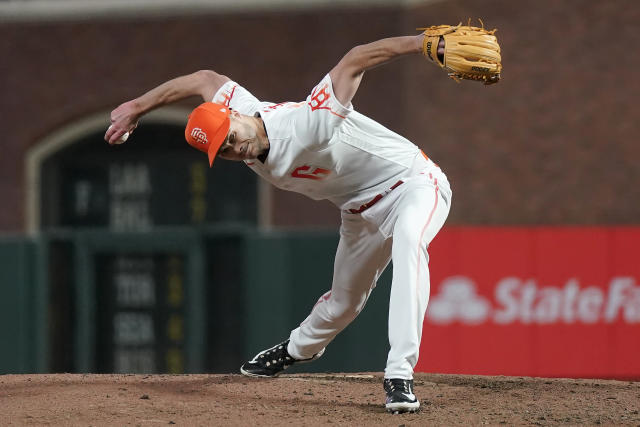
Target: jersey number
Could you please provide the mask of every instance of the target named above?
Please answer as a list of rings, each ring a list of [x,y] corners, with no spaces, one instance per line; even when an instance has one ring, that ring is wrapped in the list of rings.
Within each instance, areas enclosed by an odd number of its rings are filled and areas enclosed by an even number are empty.
[[[316,180],[320,180],[325,178],[329,175],[331,171],[326,169],[320,168],[316,168],[310,172],[311,166],[305,165],[296,168],[291,174],[292,177],[297,178],[303,178]]]

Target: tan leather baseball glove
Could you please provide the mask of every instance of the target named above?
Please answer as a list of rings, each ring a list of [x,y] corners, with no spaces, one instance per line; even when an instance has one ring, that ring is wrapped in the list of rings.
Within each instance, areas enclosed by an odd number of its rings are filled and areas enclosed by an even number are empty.
[[[418,29],[424,30],[423,53],[426,57],[436,63],[447,72],[448,76],[457,81],[461,79],[483,81],[485,85],[493,84],[499,81],[502,68],[501,61],[500,47],[494,34],[497,30],[488,31],[483,28],[468,26],[463,26],[460,22],[457,26],[442,25]],[[440,38],[445,40],[444,55],[438,56],[437,51]]]

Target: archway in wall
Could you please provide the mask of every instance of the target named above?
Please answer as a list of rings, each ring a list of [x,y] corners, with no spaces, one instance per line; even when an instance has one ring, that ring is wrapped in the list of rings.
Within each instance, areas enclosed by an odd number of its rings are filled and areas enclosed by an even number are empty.
[[[233,222],[250,225],[257,224],[256,196],[257,192],[256,176],[241,163],[222,161],[217,162],[214,168],[209,168],[206,155],[185,145],[183,124],[153,122],[141,124],[127,143],[117,146],[110,146],[103,141],[104,129],[89,132],[46,158],[42,163],[39,186],[40,190],[39,216],[41,229],[64,227],[105,227],[115,230],[148,230],[158,226],[197,225]]]
[[[235,261],[241,258],[239,240],[206,240],[204,247],[209,261],[195,268],[189,244],[180,243],[169,248],[150,248],[149,240],[165,242],[171,237],[157,238],[161,233],[135,233],[134,238],[146,243],[124,249],[112,247],[93,252],[75,246],[68,233],[50,233],[47,240],[45,283],[48,312],[46,371],[55,372],[184,373],[211,369],[206,363],[216,358],[203,356],[208,349],[223,347],[220,343],[229,337],[207,330],[208,326],[229,322],[239,310],[240,303],[232,298],[243,294],[237,291],[229,298],[225,286],[203,286],[204,283],[240,283]],[[30,151],[27,158],[27,227],[30,232],[87,228],[120,231],[159,230],[164,227],[227,224],[256,225],[259,217],[257,176],[240,162],[217,161],[214,168],[209,168],[207,155],[188,146],[184,140],[184,123],[189,111],[165,109],[148,115],[126,144],[111,147],[103,140],[108,112],[88,117],[53,133]],[[101,233],[101,239],[121,233]],[[226,352],[240,351],[227,345]]]

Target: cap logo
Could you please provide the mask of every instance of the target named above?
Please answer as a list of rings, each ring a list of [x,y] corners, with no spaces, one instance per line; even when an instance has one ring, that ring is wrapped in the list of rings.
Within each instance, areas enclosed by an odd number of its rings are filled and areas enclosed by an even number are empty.
[[[191,132],[191,136],[195,141],[203,144],[207,144],[208,143],[208,139],[206,133],[200,128],[193,128]]]

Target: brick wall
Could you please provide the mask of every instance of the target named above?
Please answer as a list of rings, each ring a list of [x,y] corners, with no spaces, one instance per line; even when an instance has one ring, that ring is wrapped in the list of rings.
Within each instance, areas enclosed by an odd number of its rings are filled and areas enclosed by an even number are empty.
[[[392,35],[412,34],[418,26],[482,17],[489,28],[498,27],[504,61],[504,80],[491,88],[472,83],[456,84],[420,57],[405,58],[367,73],[354,102],[357,109],[413,140],[443,167],[455,189],[450,224],[632,224],[640,220],[640,169],[634,166],[640,150],[636,139],[640,128],[637,105],[640,32],[640,4],[635,1],[540,0],[533,9],[509,0],[452,0],[408,9],[398,8],[200,16],[177,19],[160,18],[44,23],[0,23],[0,126],[3,130],[0,142],[0,231],[21,231],[24,227],[24,160],[27,149],[56,129],[92,112],[106,111],[172,77],[210,67],[239,81],[261,99],[276,101],[299,100],[353,45]],[[278,225],[336,225],[340,214],[327,202],[313,202],[299,195],[274,191],[274,217]]]
[[[432,69],[423,70],[416,64],[408,67],[407,79],[410,83],[407,103],[413,113],[406,134],[415,140],[424,138],[424,144],[450,176],[454,189],[454,203],[449,222],[461,224],[635,224],[640,222],[640,168],[635,166],[640,153],[640,111],[637,100],[640,93],[640,81],[637,77],[640,58],[636,53],[640,37],[640,2],[621,0],[610,1],[552,0],[536,1],[533,8],[524,8],[522,2],[488,0],[483,2],[457,1],[442,2],[411,16],[412,22],[454,22],[459,18],[483,16],[486,26],[499,28],[498,35],[503,51],[504,79],[500,84],[487,88],[477,85],[443,82]],[[420,117],[430,117],[428,126],[421,125]]]

